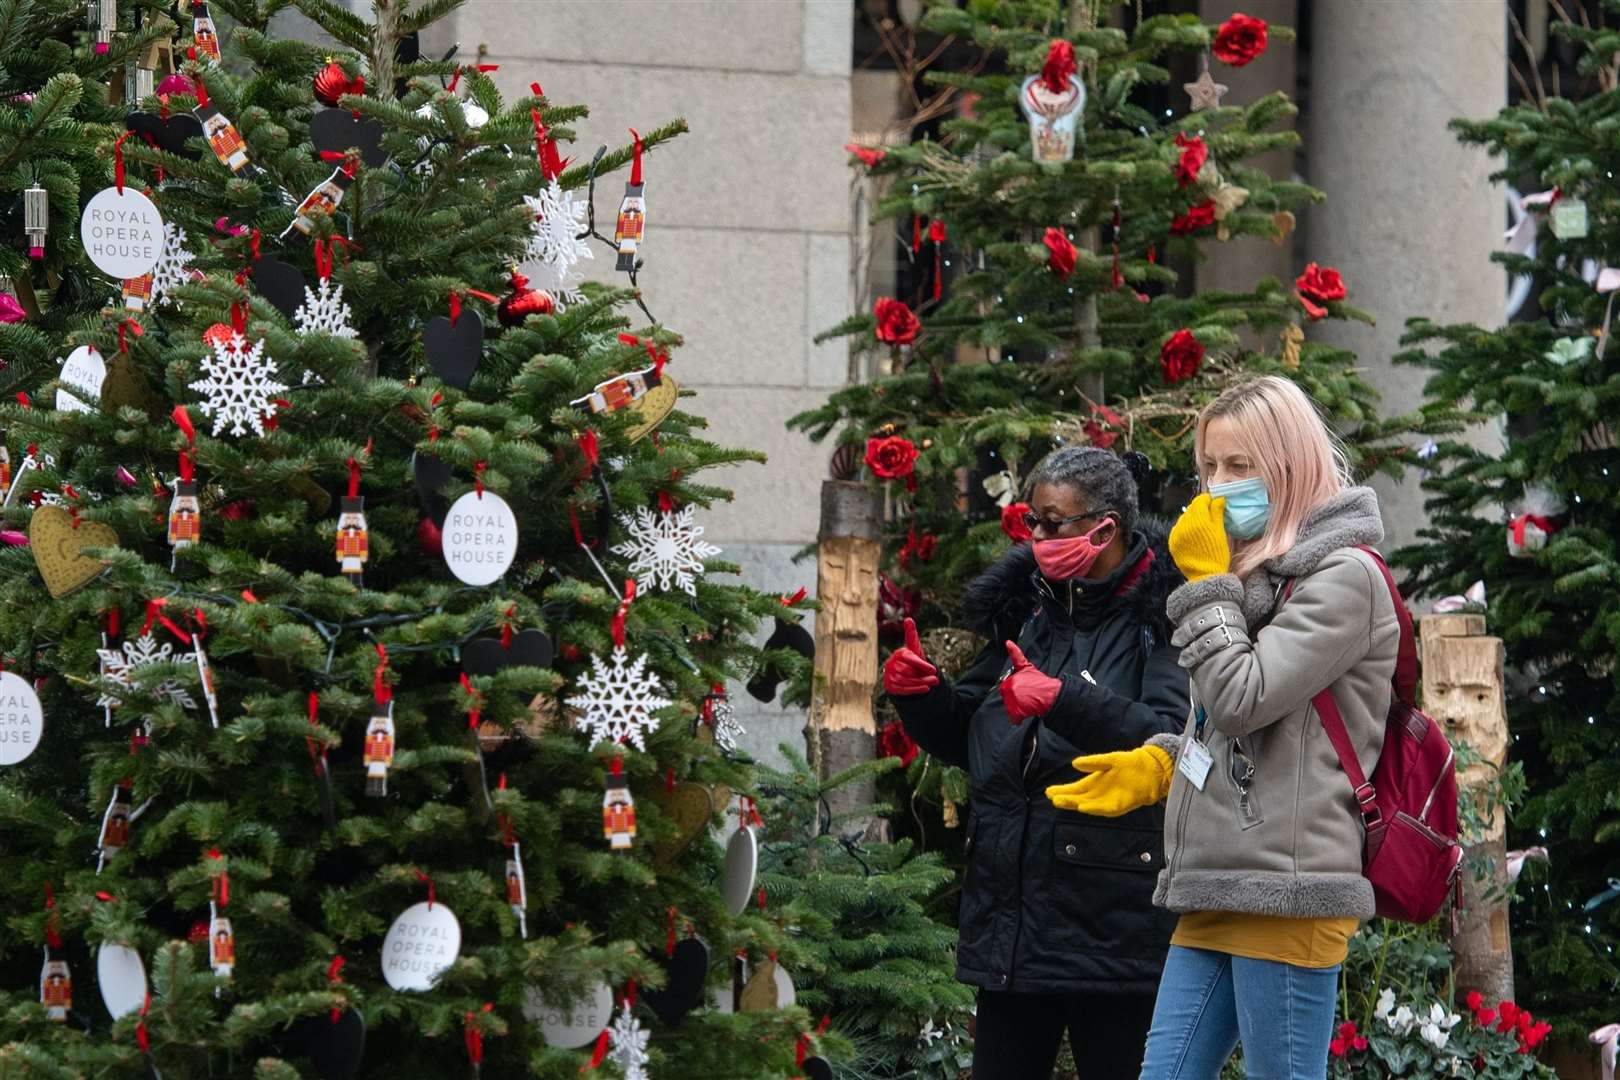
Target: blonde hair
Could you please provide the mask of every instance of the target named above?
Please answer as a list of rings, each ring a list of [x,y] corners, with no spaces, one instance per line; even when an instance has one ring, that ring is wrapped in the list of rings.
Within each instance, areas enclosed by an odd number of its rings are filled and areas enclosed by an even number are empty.
[[[1232,572],[1242,578],[1266,562],[1287,552],[1296,544],[1301,525],[1310,512],[1354,483],[1343,443],[1330,431],[1309,396],[1294,381],[1276,376],[1266,376],[1230,387],[1201,411],[1196,427],[1195,456],[1202,486],[1209,487],[1204,454],[1206,429],[1211,421],[1222,417],[1230,422],[1235,440],[1250,459],[1267,490],[1271,511],[1264,533],[1253,541],[1234,543]]]

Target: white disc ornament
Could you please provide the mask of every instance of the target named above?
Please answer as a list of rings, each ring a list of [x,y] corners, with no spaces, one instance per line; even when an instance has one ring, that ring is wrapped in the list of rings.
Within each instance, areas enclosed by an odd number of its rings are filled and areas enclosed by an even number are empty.
[[[500,579],[514,562],[518,541],[518,531],[514,514],[505,500],[491,491],[465,493],[453,504],[448,512],[442,534],[442,549],[445,560],[454,575],[468,585],[486,586]]]
[[[609,1027],[613,1016],[614,1003],[611,989],[606,983],[599,983],[569,1008],[551,1005],[537,989],[530,988],[526,996],[525,1015],[538,1026],[547,1045],[563,1049],[578,1049],[595,1042],[603,1030]]]
[[[141,1008],[145,1002],[148,986],[144,965],[138,952],[123,944],[103,943],[97,952],[97,979],[103,1000],[114,1021]]]
[[[42,737],[44,725],[43,711],[39,698],[28,681],[10,671],[0,672],[0,766],[14,765],[29,757],[37,748]]]
[[[382,955],[384,979],[392,989],[402,991],[422,991],[431,989],[439,975],[456,961],[461,943],[461,929],[455,915],[444,902],[418,902],[406,910],[394,921],[385,938]]]
[[[727,844],[721,887],[724,902],[732,914],[739,915],[746,909],[754,894],[757,875],[758,857],[757,840],[751,828],[743,827],[733,832]]]
[[[127,183],[121,191],[116,187],[105,188],[92,198],[82,213],[80,225],[81,241],[86,253],[97,268],[114,279],[138,278],[154,270],[164,249],[165,239],[164,224],[156,207],[150,199]]]
[[[73,350],[63,363],[60,376],[63,386],[56,391],[55,404],[59,411],[91,412],[96,409],[107,372],[105,361],[93,346],[83,345]]]

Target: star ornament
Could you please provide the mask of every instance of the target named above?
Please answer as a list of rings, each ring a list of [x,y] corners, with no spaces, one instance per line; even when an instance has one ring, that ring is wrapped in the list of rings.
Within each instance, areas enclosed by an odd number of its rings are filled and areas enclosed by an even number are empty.
[[[1220,107],[1222,96],[1230,90],[1227,85],[1216,82],[1212,76],[1210,70],[1206,67],[1195,82],[1184,84],[1184,91],[1190,95],[1190,111],[1197,112]]]

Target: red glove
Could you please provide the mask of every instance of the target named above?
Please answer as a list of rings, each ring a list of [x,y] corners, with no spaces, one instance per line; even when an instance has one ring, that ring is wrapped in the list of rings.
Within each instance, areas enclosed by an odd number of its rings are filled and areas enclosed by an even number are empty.
[[[1051,710],[1062,687],[1061,681],[1043,673],[1032,665],[1013,641],[1007,641],[1004,646],[1015,667],[1001,681],[1000,690],[1009,718],[1015,725],[1027,718],[1043,716]]]
[[[919,696],[927,693],[940,683],[937,668],[926,659],[913,619],[907,617],[904,622],[905,646],[891,653],[884,666],[884,689],[890,696]]]

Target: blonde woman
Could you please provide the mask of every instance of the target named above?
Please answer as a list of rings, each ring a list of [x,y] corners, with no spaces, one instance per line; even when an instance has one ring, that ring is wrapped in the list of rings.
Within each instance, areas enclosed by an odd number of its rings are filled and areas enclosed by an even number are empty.
[[[1181,915],[1158,992],[1142,1080],[1213,1080],[1240,1041],[1250,1080],[1310,1080],[1324,1077],[1335,1014],[1337,976],[1353,932],[1374,912],[1373,893],[1362,873],[1363,828],[1351,787],[1310,701],[1330,686],[1364,770],[1371,774],[1381,749],[1398,644],[1398,624],[1392,599],[1375,559],[1355,546],[1376,544],[1384,534],[1373,491],[1351,485],[1344,453],[1303,391],[1286,379],[1267,377],[1231,388],[1205,409],[1197,426],[1195,449],[1203,487],[1172,531],[1169,551],[1189,582],[1169,596],[1168,612],[1192,685],[1193,708],[1183,735],[1155,737],[1139,749],[1076,759],[1080,781],[1047,789],[1057,806],[1110,818],[1166,799],[1166,860],[1153,901]]]

